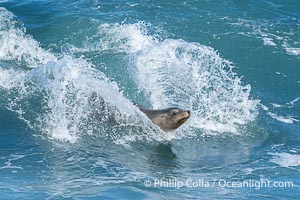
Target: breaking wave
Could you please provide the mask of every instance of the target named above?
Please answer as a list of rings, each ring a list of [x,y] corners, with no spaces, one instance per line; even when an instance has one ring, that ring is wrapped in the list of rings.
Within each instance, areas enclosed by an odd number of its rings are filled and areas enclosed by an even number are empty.
[[[71,52],[54,53],[48,50],[44,50],[32,36],[26,34],[26,30],[21,23],[16,20],[11,12],[0,8],[0,92],[7,97],[5,108],[12,111],[39,135],[45,135],[49,138],[61,141],[75,142],[82,137],[87,136],[111,139],[116,143],[125,144],[135,140],[158,141],[168,140],[178,136],[183,137],[201,132],[210,133],[240,133],[240,127],[254,120],[257,114],[256,107],[259,101],[250,99],[250,85],[243,85],[241,79],[233,72],[234,66],[230,62],[220,57],[216,51],[210,47],[177,39],[164,39],[157,35],[148,32],[146,23],[140,22],[133,24],[105,24],[99,25],[97,33],[92,38],[88,38],[84,47],[76,47],[71,45],[77,52],[102,51],[110,51],[114,53],[125,53],[128,60],[128,64],[131,76],[140,92],[144,94],[144,98],[141,103],[157,109],[172,106],[176,106],[192,110],[192,116],[185,126],[171,134],[164,134],[146,118],[130,100],[124,96],[117,83],[113,81],[83,57],[74,56]]]

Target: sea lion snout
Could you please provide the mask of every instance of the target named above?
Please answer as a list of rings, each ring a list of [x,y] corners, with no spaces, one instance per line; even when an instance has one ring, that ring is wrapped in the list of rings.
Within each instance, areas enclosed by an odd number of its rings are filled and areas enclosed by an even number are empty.
[[[188,109],[186,112],[189,117],[191,114],[191,113]]]
[[[188,120],[191,114],[191,112],[189,110],[185,111],[184,110],[180,110],[180,114],[176,116],[175,115],[174,121],[176,121],[176,126],[175,126],[176,128],[180,126],[186,121]]]
[[[187,111],[182,111],[182,118],[184,118],[188,119],[190,117],[191,113],[189,110],[185,110]]]

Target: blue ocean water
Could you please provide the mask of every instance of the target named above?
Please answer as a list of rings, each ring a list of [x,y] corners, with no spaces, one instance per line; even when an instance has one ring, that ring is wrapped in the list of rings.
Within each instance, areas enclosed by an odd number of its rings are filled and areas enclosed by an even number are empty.
[[[35,0],[1,0],[0,6],[0,199],[300,199],[300,193],[300,23],[300,1],[263,0],[241,1],[230,0],[224,1],[199,0],[195,1],[159,1]],[[175,131],[166,134],[157,128],[132,102],[156,109],[176,106],[191,110],[192,116],[187,122]]]

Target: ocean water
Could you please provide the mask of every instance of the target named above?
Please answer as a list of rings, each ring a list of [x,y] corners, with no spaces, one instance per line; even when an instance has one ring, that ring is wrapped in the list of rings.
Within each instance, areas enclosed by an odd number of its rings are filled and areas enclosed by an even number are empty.
[[[82,0],[78,1],[64,0],[0,0],[0,199],[212,199],[300,199],[300,8],[300,2],[295,0],[287,1],[272,0],[226,1],[199,0],[195,1],[114,1]],[[177,106],[192,111],[191,119],[175,131],[166,134],[158,128],[135,106],[133,102],[155,109]]]

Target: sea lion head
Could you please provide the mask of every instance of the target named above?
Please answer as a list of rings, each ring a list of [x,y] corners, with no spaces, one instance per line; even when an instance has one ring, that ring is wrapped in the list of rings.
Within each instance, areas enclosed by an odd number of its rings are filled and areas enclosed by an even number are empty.
[[[172,107],[174,108],[169,108],[162,111],[159,117],[160,118],[156,120],[157,124],[158,125],[159,125],[162,130],[167,131],[168,131],[176,129],[184,123],[190,116],[190,111],[181,109],[176,107]]]

